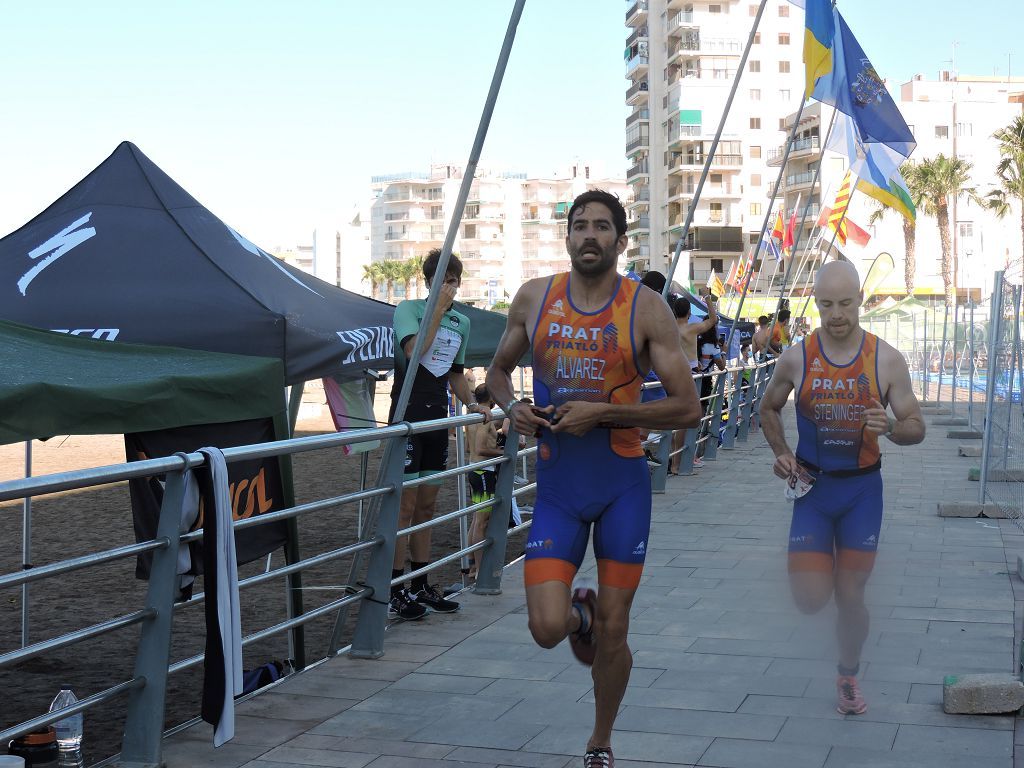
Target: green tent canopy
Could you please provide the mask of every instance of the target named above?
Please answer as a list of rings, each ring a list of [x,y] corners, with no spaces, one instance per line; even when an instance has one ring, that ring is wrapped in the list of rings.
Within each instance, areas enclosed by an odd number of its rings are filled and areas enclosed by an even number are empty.
[[[0,444],[71,434],[111,434],[149,431],[173,427],[229,422],[277,415],[284,410],[284,371],[278,359],[114,342],[75,337],[0,321],[0,347],[3,351],[3,365],[0,369]]]

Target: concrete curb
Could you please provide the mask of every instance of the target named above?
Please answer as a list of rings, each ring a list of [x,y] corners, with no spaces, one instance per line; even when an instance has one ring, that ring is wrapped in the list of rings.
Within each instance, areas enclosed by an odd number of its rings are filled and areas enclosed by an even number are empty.
[[[941,502],[936,505],[939,517],[950,517],[975,518],[982,517],[996,519],[1002,519],[1007,517],[1006,510],[993,503],[987,503],[983,504],[977,503],[953,502],[947,503]]]

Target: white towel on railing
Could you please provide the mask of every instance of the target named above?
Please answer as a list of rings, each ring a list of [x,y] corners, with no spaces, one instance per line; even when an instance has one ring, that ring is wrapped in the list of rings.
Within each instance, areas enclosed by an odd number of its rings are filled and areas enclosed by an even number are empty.
[[[202,448],[211,483],[201,483],[206,491],[203,550],[206,603],[205,608],[207,634],[202,707],[202,718],[214,726],[214,746],[218,747],[234,737],[234,696],[242,694],[243,684],[240,613],[235,542],[232,523],[232,508],[228,484],[227,466],[222,452],[216,448]]]

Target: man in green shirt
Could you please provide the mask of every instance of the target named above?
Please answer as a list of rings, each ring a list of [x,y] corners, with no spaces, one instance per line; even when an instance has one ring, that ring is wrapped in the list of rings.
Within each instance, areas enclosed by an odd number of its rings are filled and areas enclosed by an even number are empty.
[[[448,415],[448,387],[473,412],[482,413],[486,422],[491,414],[476,403],[464,372],[464,361],[470,330],[470,319],[452,308],[463,270],[462,262],[452,254],[440,291],[440,300],[429,318],[425,318],[426,300],[404,300],[396,308],[393,321],[396,346],[396,365],[389,422],[394,422],[397,399],[408,371],[409,358],[420,333],[425,335],[422,357],[415,372],[409,402],[403,419],[410,422],[442,419]],[[429,610],[446,613],[458,610],[459,603],[447,599],[422,575],[413,578],[411,591],[401,584],[392,587],[389,614],[392,618],[419,619]],[[440,429],[408,437],[404,479],[407,481],[436,474],[446,469],[448,454],[448,430]],[[399,520],[399,529],[426,522],[433,517],[441,481],[431,481],[402,492]],[[431,528],[407,536],[411,570],[416,571],[430,563]],[[435,248],[422,263],[425,282],[430,287],[442,252]],[[396,543],[393,579],[403,575],[406,556],[406,537]]]

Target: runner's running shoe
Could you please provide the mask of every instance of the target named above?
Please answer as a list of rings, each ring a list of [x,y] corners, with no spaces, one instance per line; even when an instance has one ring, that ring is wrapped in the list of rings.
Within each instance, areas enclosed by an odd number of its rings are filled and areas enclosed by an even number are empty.
[[[837,679],[837,695],[838,699],[837,710],[840,714],[863,714],[868,709],[855,677],[840,675]]]
[[[388,617],[392,619],[399,618],[406,620],[415,620],[420,619],[426,614],[427,609],[416,601],[407,589],[403,589],[395,594],[390,600],[388,610]]]
[[[582,663],[588,666],[592,665],[596,654],[596,639],[593,631],[597,605],[597,593],[591,588],[576,588],[572,595],[572,605],[579,612],[581,620],[579,629],[569,635],[570,646],[577,659]]]
[[[598,747],[586,752],[583,758],[584,768],[614,768],[614,758],[610,747]]]
[[[427,584],[416,593],[413,597],[420,605],[438,613],[452,613],[458,611],[461,605],[458,602],[446,599],[441,595],[436,586]]]

